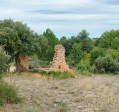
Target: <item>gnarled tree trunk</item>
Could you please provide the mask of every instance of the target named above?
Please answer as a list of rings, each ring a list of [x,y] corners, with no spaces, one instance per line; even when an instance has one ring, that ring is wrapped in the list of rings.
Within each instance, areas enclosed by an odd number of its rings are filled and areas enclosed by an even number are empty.
[[[28,58],[26,54],[23,55],[23,56],[18,53],[17,54],[15,57],[16,67],[16,72],[20,72],[28,70],[29,68]]]

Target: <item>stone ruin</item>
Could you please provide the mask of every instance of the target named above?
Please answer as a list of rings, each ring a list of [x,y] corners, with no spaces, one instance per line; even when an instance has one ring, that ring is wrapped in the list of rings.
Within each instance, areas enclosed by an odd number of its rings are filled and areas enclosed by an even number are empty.
[[[62,72],[67,71],[71,71],[66,63],[65,58],[65,48],[60,44],[58,45],[56,45],[55,48],[55,52],[52,64],[50,68],[40,68],[36,70],[41,71],[48,71],[46,72],[51,71],[61,71]],[[23,55],[25,56],[19,56],[18,58],[19,62],[18,60],[19,68],[19,72],[27,70],[29,70],[29,66],[28,59],[27,55]]]
[[[70,71],[70,70],[67,64],[66,65],[65,56],[65,48],[60,44],[58,45],[56,45],[55,48],[55,52],[52,65],[51,68],[55,71],[62,71],[62,72],[66,71]]]
[[[60,44],[58,45],[56,45],[55,48],[55,52],[52,64],[50,68],[40,68],[40,71],[43,71],[41,70],[46,71],[61,71],[62,72],[67,71],[71,71],[66,63],[65,58],[65,48]]]

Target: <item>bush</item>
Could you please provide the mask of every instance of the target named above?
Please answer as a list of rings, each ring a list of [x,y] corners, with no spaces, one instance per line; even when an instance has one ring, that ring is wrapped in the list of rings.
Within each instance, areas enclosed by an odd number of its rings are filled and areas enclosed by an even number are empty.
[[[6,103],[16,103],[16,104],[20,102],[21,102],[21,100],[17,95],[17,91],[13,86],[9,85],[6,83],[2,81],[0,81],[0,106],[4,105]]]
[[[105,55],[105,52],[103,48],[95,47],[90,53],[90,61],[91,65],[94,64],[95,61],[99,56],[102,57]]]
[[[95,65],[93,64],[94,65],[90,66],[89,72],[94,73],[95,71]]]
[[[83,63],[79,63],[77,67],[77,69],[81,70],[82,71],[86,71],[87,70],[87,66]]]
[[[36,60],[32,60],[30,59],[29,61],[31,69],[32,68],[46,68],[50,67],[50,63],[48,61]]]
[[[56,79],[61,79],[74,78],[74,75],[72,73],[68,72],[62,72],[58,71],[60,72],[51,71],[49,72],[41,71],[40,73],[43,75],[45,75],[49,77],[58,78]]]
[[[82,71],[78,70],[77,73],[81,75],[88,76],[92,76],[93,74],[87,70],[88,71]]]
[[[83,58],[79,63],[77,67],[78,69],[79,70],[84,71],[89,70],[90,66],[90,54],[87,54],[84,60]]]
[[[118,61],[113,59],[113,58],[109,56],[104,56],[106,57],[101,57],[97,58],[95,64],[97,71],[102,73],[103,72],[110,73],[114,73],[118,71],[119,71],[119,62]]]
[[[119,51],[114,49],[108,49],[107,52],[108,56],[109,55],[114,59],[118,60],[119,63]]]
[[[113,39],[111,43],[111,47],[114,49],[119,49],[119,36],[118,36],[114,38]]]
[[[74,60],[69,57],[66,57],[66,61],[70,68],[73,69],[76,67],[76,64]]]
[[[87,54],[84,60],[83,58],[79,63],[77,67],[78,70],[81,71],[88,71],[92,73],[94,73],[95,69],[95,65],[93,64],[91,67],[90,60],[90,54]]]
[[[8,66],[7,61],[9,60],[10,56],[6,54],[6,53],[2,46],[0,46],[0,73],[3,72],[5,72],[7,70]]]

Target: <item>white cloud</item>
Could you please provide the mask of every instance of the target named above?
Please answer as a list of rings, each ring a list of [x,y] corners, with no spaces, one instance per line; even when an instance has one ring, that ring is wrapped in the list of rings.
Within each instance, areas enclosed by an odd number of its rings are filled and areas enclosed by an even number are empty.
[[[27,23],[30,27],[39,33],[42,33],[47,28],[51,28],[58,37],[65,35],[69,36],[68,37],[72,35],[77,35],[77,33],[83,29],[84,29],[88,30],[91,34],[91,36],[98,35],[102,35],[100,34],[104,31],[118,28],[119,20],[119,7],[116,3],[116,5],[112,4],[105,2],[102,0],[2,0],[0,4],[0,18],[3,19],[7,18],[11,18],[15,20],[23,21],[23,23]]]

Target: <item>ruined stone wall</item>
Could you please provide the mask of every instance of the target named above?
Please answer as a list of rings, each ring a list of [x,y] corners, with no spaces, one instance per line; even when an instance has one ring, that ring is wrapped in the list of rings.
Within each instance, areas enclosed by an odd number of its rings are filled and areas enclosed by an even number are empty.
[[[55,52],[52,64],[50,68],[35,68],[35,70],[42,71],[48,71],[46,72],[53,71],[59,71],[63,72],[68,71],[69,72],[72,70],[70,69],[69,68],[67,64],[66,65],[65,56],[65,49],[62,45],[58,44],[60,45],[56,45],[55,48]]]
[[[57,71],[62,71],[62,72],[66,71],[70,71],[70,70],[67,64],[66,65],[65,56],[65,49],[62,45],[58,44],[60,45],[56,45],[55,48],[55,52],[52,65],[51,68],[52,70]]]

